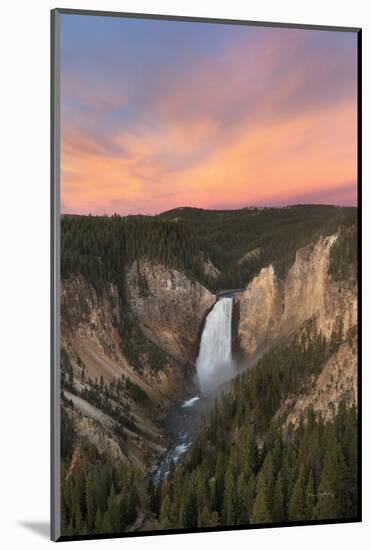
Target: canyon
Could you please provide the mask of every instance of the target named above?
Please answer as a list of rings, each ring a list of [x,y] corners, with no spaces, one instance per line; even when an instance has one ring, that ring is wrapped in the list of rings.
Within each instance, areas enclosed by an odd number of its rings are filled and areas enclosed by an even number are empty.
[[[81,517],[97,533],[217,525],[271,521],[272,517],[294,519],[299,508],[293,501],[304,464],[309,483],[311,471],[318,494],[309,517],[354,517],[356,513],[356,469],[358,371],[357,316],[357,209],[326,206],[300,205],[292,207],[211,211],[183,207],[155,216],[63,216],[61,235],[61,287],[60,362],[62,531],[68,535],[82,532]],[[331,503],[322,506],[320,497],[332,451],[336,450],[346,466],[339,491],[347,494],[345,504],[330,513]],[[274,511],[274,488],[271,482],[265,510],[261,504],[269,477],[272,450],[283,477],[286,496],[284,510]],[[333,441],[334,426],[340,422],[347,436]],[[319,430],[327,435],[311,438],[311,452],[306,454],[307,437]],[[85,504],[76,504],[83,487]],[[290,482],[289,461],[296,481]],[[87,511],[87,503],[99,506]]]
[[[207,317],[221,302],[215,294],[185,274],[148,259],[134,261],[126,272],[127,310],[121,306],[118,287],[112,283],[105,294],[101,295],[80,274],[63,281],[61,296],[61,344],[64,360],[72,370],[73,389],[65,390],[65,397],[75,406],[70,414],[74,416],[79,433],[107,452],[117,461],[130,464],[143,471],[152,470],[169,445],[168,437],[162,426],[162,421],[170,405],[191,395],[195,390],[195,376],[196,360]],[[289,342],[308,320],[313,320],[317,330],[329,340],[340,318],[344,337],[357,327],[357,303],[356,286],[347,282],[334,282],[328,272],[331,248],[338,237],[334,234],[317,240],[297,251],[293,262],[283,279],[277,276],[273,264],[263,268],[244,289],[237,291],[229,300],[238,313],[235,335],[240,352],[236,372],[253,365],[266,351],[283,342]],[[281,405],[281,413],[276,415],[277,420],[284,413],[295,424],[303,410],[310,404],[327,415],[330,401],[335,408],[344,394],[349,395],[353,402],[356,397],[356,348],[344,341],[336,355],[328,360],[321,375],[313,381],[313,396],[293,397]],[[138,430],[124,428],[127,437],[123,448],[114,432],[114,423],[107,414],[102,414],[80,394],[94,379],[108,386],[124,378],[143,392],[147,399],[139,402],[127,393],[116,406],[128,408]],[[125,324],[129,310],[143,335],[165,354],[166,359],[161,369],[153,370],[142,349],[143,369],[135,368],[122,350],[118,324]],[[344,366],[341,373],[333,366],[339,363],[339,356]],[[221,382],[232,376],[232,371],[221,377]],[[206,380],[201,378],[201,392],[206,386]],[[214,388],[218,374],[213,372]],[[331,392],[328,387],[331,375]]]

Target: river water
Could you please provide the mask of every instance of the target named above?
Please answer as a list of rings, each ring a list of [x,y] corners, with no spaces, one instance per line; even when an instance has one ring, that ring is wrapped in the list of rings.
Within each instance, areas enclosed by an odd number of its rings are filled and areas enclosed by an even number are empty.
[[[191,444],[193,434],[197,428],[198,423],[200,419],[200,406],[202,399],[198,394],[184,401],[174,404],[169,410],[165,420],[165,427],[174,443],[168,450],[161,460],[158,467],[153,476],[154,483],[157,484],[168,475],[172,462],[177,464],[182,456],[189,448]]]
[[[232,322],[233,296],[223,296],[216,303],[207,316],[203,331],[201,336],[199,352],[196,362],[196,383],[198,387],[198,393],[181,402],[174,404],[169,410],[165,420],[165,427],[174,443],[168,450],[161,460],[157,469],[151,478],[157,484],[168,475],[172,462],[177,464],[192,444],[192,438],[200,423],[202,417],[212,403],[219,388],[234,376],[234,367],[232,359]]]

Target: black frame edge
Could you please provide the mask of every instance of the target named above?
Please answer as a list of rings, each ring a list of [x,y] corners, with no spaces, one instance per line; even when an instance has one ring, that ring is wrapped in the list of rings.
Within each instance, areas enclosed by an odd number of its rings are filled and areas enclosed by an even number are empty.
[[[357,301],[358,341],[357,372],[358,423],[358,433],[357,437],[358,449],[358,465],[357,469],[358,495],[358,514],[361,522],[362,520],[363,505],[362,474],[363,463],[362,456],[362,28],[357,31],[357,200],[358,214],[357,241],[358,251],[357,258],[358,262],[357,285],[358,300]]]
[[[60,540],[61,532],[60,495],[60,415],[59,342],[59,285],[60,281],[59,268],[60,236],[59,225],[60,219],[59,196],[60,152],[59,133],[60,128],[59,107],[59,21],[60,17],[59,10],[51,10],[50,47],[51,56],[50,75],[51,80],[50,93],[50,111],[51,115],[50,126],[50,198],[51,202],[50,215],[51,228],[50,233],[50,249],[51,261],[50,284],[50,310],[51,314],[50,337],[50,367],[51,385],[50,408],[51,415],[50,432],[51,477],[50,504],[50,538],[54,541]]]
[[[266,27],[288,28],[308,30],[318,30],[344,32],[357,32],[362,29],[359,27],[335,26],[312,24],[289,23],[260,21],[237,19],[216,18],[197,16],[188,16],[164,14],[141,13],[127,12],[106,11],[82,9],[66,8],[54,8],[56,13],[70,15],[81,15],[107,17],[113,17],[157,20],[174,21],[195,22],[217,24],[221,24]]]
[[[175,529],[155,530],[121,533],[98,534],[70,536],[62,536],[56,541],[63,542],[86,540],[93,540],[142,537],[147,537],[169,535],[184,535],[201,533],[216,532],[245,531],[264,529],[289,528],[294,527],[326,526],[359,523],[363,520],[358,516],[354,518],[319,520],[298,521],[273,523],[225,526],[209,527],[205,527],[193,529]]]

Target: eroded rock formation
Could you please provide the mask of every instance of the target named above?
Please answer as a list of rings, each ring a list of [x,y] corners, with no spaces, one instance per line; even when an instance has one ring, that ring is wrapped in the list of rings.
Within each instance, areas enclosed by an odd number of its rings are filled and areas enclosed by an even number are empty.
[[[238,326],[239,344],[246,357],[251,361],[276,343],[286,338],[299,329],[306,320],[314,318],[318,328],[326,338],[330,337],[338,318],[342,319],[344,334],[357,323],[357,299],[355,286],[339,283],[334,283],[328,273],[331,246],[336,239],[336,235],[320,239],[313,245],[307,246],[297,251],[295,260],[283,281],[278,279],[272,266],[262,269],[245,290],[236,296],[239,303],[240,318]]]

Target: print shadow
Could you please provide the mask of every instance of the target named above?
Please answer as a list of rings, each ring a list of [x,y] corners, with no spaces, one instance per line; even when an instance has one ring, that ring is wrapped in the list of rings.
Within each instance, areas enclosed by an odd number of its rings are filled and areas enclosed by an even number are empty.
[[[18,524],[23,527],[39,535],[40,537],[49,539],[50,537],[50,523],[45,521],[46,522],[30,521],[22,521],[18,522]]]

